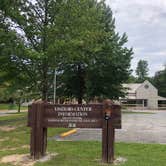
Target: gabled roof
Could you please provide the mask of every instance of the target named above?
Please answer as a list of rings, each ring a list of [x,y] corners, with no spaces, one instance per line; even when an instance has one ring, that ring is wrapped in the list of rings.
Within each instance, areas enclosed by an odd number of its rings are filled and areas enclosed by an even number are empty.
[[[158,100],[161,100],[166,101],[166,97],[164,97],[158,96]]]
[[[136,93],[136,90],[143,84],[139,83],[129,83],[127,84],[122,84],[124,88],[126,88],[128,93]]]

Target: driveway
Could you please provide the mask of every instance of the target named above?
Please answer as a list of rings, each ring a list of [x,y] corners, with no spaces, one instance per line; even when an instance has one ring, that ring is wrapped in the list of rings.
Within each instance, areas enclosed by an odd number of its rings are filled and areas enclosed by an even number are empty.
[[[117,129],[116,132],[115,136],[116,142],[129,142],[148,143],[161,143],[166,144],[166,111],[155,111],[154,113],[150,114],[138,113],[140,114],[134,113],[123,113],[122,118],[122,129]],[[100,140],[101,142],[101,136],[102,132],[101,129],[78,129],[78,132],[74,134],[62,139],[63,138],[56,137],[57,140]]]

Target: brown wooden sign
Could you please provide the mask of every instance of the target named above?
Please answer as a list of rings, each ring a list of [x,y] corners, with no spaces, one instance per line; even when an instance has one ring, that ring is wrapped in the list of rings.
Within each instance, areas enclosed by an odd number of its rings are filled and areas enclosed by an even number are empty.
[[[78,105],[74,104],[68,105],[64,105],[57,104],[55,105],[42,102],[34,103],[29,107],[28,112],[28,126],[32,128],[31,133],[31,155],[35,158],[39,158],[45,154],[47,141],[47,127],[54,127],[77,128],[102,128],[102,158],[104,162],[112,162],[114,157],[113,145],[114,143],[114,128],[121,129],[121,109],[119,105],[113,104],[110,100],[106,100],[103,104],[94,104]]]
[[[45,110],[45,118],[44,125],[50,127],[58,127],[77,128],[101,128],[102,126],[102,105],[53,105],[51,106],[47,106]]]
[[[103,104],[97,104],[77,105],[76,104],[70,105],[59,105],[61,104],[56,105],[46,104],[45,102],[44,107],[42,126],[45,127],[56,127],[75,128],[102,128],[103,114]],[[114,129],[115,128],[121,128],[121,115],[120,106],[118,105],[113,105],[109,108],[112,110],[111,115],[110,115],[113,122]],[[29,118],[28,126],[32,126],[34,124],[31,124],[33,120],[32,106],[29,106]]]

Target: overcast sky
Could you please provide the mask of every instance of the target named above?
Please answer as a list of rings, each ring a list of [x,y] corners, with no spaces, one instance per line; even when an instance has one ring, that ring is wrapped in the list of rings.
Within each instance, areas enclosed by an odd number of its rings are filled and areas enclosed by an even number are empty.
[[[166,0],[106,0],[111,7],[113,11],[116,22],[116,30],[121,33],[126,32],[129,40],[127,46],[133,47],[134,53],[131,67],[134,71],[140,58],[141,59],[147,60],[149,65],[149,76],[153,76],[155,72],[164,68],[164,64],[166,64]]]

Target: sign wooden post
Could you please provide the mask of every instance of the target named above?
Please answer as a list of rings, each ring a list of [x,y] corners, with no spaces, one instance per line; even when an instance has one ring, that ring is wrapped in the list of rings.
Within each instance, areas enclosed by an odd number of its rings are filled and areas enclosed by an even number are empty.
[[[103,107],[104,107],[103,112],[103,119],[102,136],[102,161],[106,163],[113,163],[114,159],[114,146],[115,134],[115,130],[113,126],[113,110],[112,106],[113,104],[111,100],[106,100],[105,102],[104,100]]]
[[[42,126],[44,111],[44,103],[42,102],[36,102],[38,103],[33,103],[31,109],[30,107],[29,113],[31,118],[30,121],[29,121],[32,128],[31,131],[31,136],[30,151],[31,155],[34,159],[38,159],[43,156],[45,155],[47,142],[47,128],[45,128]]]
[[[46,151],[47,141],[47,127],[54,127],[77,128],[102,128],[102,161],[106,163],[112,163],[114,159],[114,144],[115,128],[120,129],[121,127],[121,113],[120,106],[113,104],[111,100],[107,100],[102,104],[96,104],[78,105],[74,104],[68,105],[63,105],[57,104],[55,105],[44,102],[40,102],[34,103],[28,108],[28,126],[31,127],[31,136],[30,151],[31,155],[34,159],[38,159],[45,155]]]

